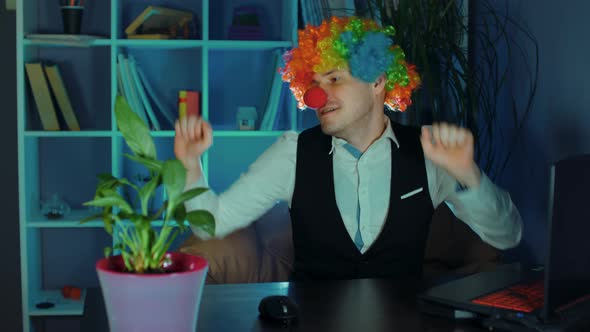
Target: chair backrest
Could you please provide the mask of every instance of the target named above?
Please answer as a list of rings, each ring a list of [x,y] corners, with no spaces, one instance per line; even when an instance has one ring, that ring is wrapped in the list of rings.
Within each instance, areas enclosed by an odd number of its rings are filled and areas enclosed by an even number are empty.
[[[431,280],[450,274],[469,274],[494,269],[501,261],[500,251],[485,242],[466,224],[456,217],[450,210],[447,205],[443,203],[438,206],[433,216],[425,250],[424,263],[424,278]],[[285,266],[292,268],[293,253],[291,228],[289,211],[286,203],[280,203],[255,223],[256,231],[259,240],[264,251],[274,258],[279,260]]]
[[[484,271],[492,270],[500,264],[502,259],[500,250],[493,247],[482,240],[469,226],[454,215],[446,204],[442,203],[436,209],[432,219],[424,257],[424,279],[435,279],[444,275],[453,274],[464,275]]]

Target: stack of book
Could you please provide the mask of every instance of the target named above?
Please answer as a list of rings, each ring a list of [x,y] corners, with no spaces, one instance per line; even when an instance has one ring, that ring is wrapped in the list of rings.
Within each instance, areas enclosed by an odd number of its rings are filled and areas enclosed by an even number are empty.
[[[128,39],[175,39],[180,37],[183,39],[190,39],[190,33],[189,24],[193,21],[194,15],[189,11],[149,5],[124,29]]]
[[[47,64],[39,62],[25,63],[25,68],[35,103],[37,109],[40,117],[42,126],[44,130],[56,131],[60,130],[60,126],[54,104],[54,99],[61,112],[69,130],[79,131],[80,127],[73,108],[59,68],[56,64]]]
[[[133,56],[126,56],[119,53],[117,61],[118,94],[124,96],[130,106],[152,130],[161,130],[161,126],[154,111],[156,107],[173,129],[176,118],[170,108],[165,106],[156,93],[143,71],[137,64]]]
[[[229,30],[229,39],[236,40],[264,40],[263,28],[260,25],[259,17],[260,19],[259,8],[255,6],[240,6],[234,9],[232,24]]]

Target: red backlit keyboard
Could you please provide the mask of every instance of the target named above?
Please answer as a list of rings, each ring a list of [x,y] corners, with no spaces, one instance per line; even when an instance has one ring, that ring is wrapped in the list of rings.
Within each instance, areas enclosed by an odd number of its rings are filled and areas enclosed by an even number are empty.
[[[542,280],[534,283],[514,285],[510,287],[472,300],[473,303],[483,305],[525,312],[531,312],[542,307],[544,298],[544,285]]]

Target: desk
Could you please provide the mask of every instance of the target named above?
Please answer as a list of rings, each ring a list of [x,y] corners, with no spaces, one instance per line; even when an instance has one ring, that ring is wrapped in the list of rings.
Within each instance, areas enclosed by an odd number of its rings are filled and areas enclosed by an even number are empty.
[[[422,314],[417,310],[413,287],[386,280],[372,279],[303,283],[271,283],[247,284],[205,285],[197,325],[197,332],[274,331],[290,331],[282,326],[259,320],[258,315],[258,302],[267,295],[289,295],[298,303],[300,312],[298,324],[290,330],[310,332],[319,331],[357,332],[402,331],[406,332],[421,331],[442,332],[451,331],[472,332],[487,331],[467,322],[454,321]],[[87,306],[81,324],[81,331],[92,331],[101,332],[108,331],[108,324],[100,289],[90,289],[87,298]]]

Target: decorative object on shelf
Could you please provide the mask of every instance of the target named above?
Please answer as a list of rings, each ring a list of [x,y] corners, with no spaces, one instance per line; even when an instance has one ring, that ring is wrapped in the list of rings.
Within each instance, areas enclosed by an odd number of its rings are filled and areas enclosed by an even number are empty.
[[[125,30],[128,39],[191,39],[191,30],[190,25],[193,21],[194,16],[192,12],[157,6],[148,6],[129,24]],[[198,36],[197,27],[192,34],[195,39]]]
[[[68,285],[66,285],[62,287],[61,292],[63,297],[67,299],[78,300],[82,299],[81,298],[82,290],[81,288]]]
[[[63,27],[64,34],[80,34],[82,21],[84,10],[84,0],[62,0],[61,5],[61,11],[62,15]]]
[[[61,219],[68,215],[71,211],[71,208],[68,203],[61,199],[59,195],[55,193],[46,201],[41,203],[41,210],[43,215],[48,219],[52,220]]]
[[[84,203],[84,205],[102,207],[102,213],[86,218],[80,222],[102,218],[106,232],[114,237],[114,246],[105,248],[105,257],[97,262],[96,268],[106,307],[110,331],[195,331],[202,290],[209,265],[205,258],[169,251],[172,242],[180,233],[190,229],[184,222],[213,236],[216,227],[212,214],[205,210],[186,211],[184,202],[205,192],[208,188],[196,188],[185,191],[186,170],[178,159],[162,161],[157,158],[155,145],[148,127],[130,107],[124,97],[117,95],[114,110],[117,125],[133,155],[125,154],[127,158],[144,166],[150,171],[151,179],[140,187],[125,178],[118,178],[110,174],[101,174],[93,200]],[[156,213],[148,213],[148,201],[162,184],[168,196]],[[134,210],[131,204],[120,195],[119,190],[129,186],[139,194],[141,205],[141,212]],[[162,220],[161,228],[152,223],[158,219]],[[114,250],[121,252],[113,255]]]
[[[181,119],[188,115],[189,116],[191,115],[200,116],[201,112],[200,111],[200,92],[198,91],[184,90],[180,90],[178,94],[178,113],[179,119]]]
[[[258,116],[257,112],[255,107],[248,107],[242,106],[244,107],[238,107],[237,116],[236,114],[237,125],[239,130],[256,130],[256,123]]]
[[[256,6],[240,6],[235,8],[233,13],[232,24],[229,29],[229,34],[228,38],[231,40],[264,40],[264,35],[263,30],[260,24],[260,8]]]

